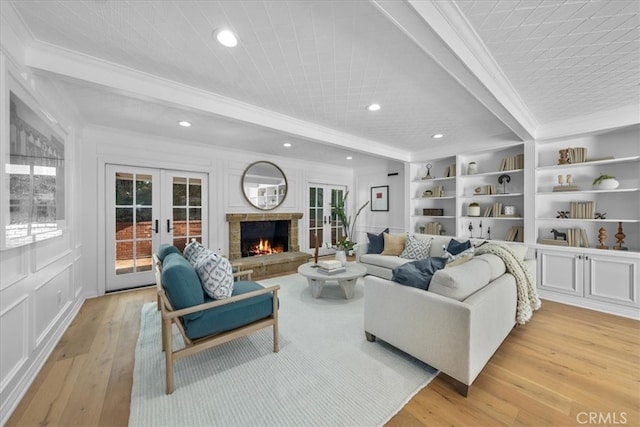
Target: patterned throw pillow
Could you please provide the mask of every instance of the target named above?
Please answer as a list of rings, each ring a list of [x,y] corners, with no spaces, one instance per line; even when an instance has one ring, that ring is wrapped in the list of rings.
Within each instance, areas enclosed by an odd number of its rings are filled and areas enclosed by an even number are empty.
[[[194,238],[185,248],[183,252],[184,257],[191,265],[195,267],[196,259],[208,249],[195,239]]]
[[[456,240],[452,238],[444,252],[444,257],[448,258],[448,264],[459,259],[465,258],[469,257],[470,260],[474,253],[474,248],[469,240],[461,242],[456,241]]]
[[[400,256],[402,258],[410,259],[419,260],[425,259],[429,257],[431,244],[433,239],[432,238],[426,239],[418,239],[414,236],[409,236],[405,245],[405,247]]]
[[[211,250],[205,249],[196,260],[194,267],[200,279],[204,291],[213,299],[222,299],[230,297],[233,291],[234,281],[231,263],[225,258]]]

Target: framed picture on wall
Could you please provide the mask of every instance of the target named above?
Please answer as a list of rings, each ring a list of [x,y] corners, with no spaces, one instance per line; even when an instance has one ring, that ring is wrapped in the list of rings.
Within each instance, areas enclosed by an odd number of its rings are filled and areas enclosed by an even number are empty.
[[[0,108],[2,119],[0,127],[2,134],[2,143],[0,147],[0,164],[4,165],[1,181],[2,215],[1,243],[0,249],[8,249],[59,236],[66,224],[65,165],[65,150],[66,134],[55,118],[38,103],[36,99],[26,87],[6,69],[3,69],[3,85],[0,97],[2,101]]]
[[[383,186],[371,187],[371,211],[389,211],[389,185]]]

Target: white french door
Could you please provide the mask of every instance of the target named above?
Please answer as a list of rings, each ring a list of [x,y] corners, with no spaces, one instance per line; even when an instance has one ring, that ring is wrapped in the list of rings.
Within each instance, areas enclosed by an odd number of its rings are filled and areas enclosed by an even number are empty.
[[[207,246],[207,174],[116,165],[106,165],[106,171],[106,273],[106,290],[111,291],[152,284],[155,280],[152,269],[152,255],[162,243],[172,244],[182,250],[193,237]]]
[[[342,224],[331,212],[331,206],[343,198],[347,188],[343,186],[316,184],[309,184],[308,211],[308,250],[315,251],[315,243],[316,235],[319,242],[319,254],[324,255],[335,252],[334,250],[322,248],[322,243],[329,243],[333,246],[341,239],[344,234]]]

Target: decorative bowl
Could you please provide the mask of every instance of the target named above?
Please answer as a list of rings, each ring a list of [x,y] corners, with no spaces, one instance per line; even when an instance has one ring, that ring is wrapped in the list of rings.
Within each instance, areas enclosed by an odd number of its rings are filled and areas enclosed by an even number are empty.
[[[598,184],[594,185],[594,189],[601,190],[610,190],[615,189],[619,186],[619,182],[615,179],[611,178],[603,180]]]

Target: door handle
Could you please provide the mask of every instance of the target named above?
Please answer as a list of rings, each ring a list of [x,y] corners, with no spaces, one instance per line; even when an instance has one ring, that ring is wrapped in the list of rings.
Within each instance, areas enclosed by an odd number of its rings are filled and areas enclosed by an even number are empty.
[[[172,232],[170,231],[174,229],[174,227],[171,227],[171,220],[169,219],[167,219],[167,232]]]
[[[156,219],[155,222],[155,227],[151,229],[157,234],[159,231],[159,220]]]

